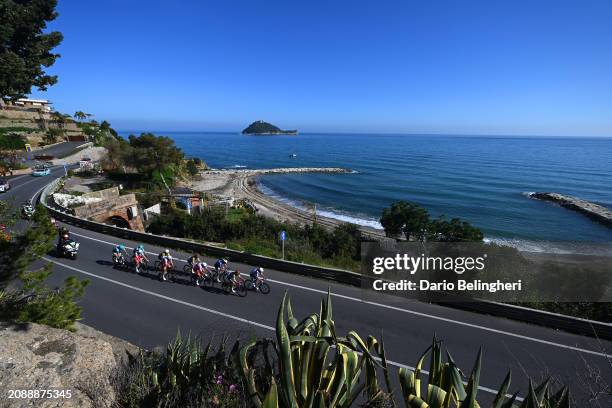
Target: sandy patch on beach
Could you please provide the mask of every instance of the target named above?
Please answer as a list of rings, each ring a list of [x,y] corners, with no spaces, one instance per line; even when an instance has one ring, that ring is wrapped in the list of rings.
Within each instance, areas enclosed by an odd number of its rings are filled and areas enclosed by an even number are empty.
[[[350,173],[349,170],[337,168],[284,168],[279,169],[247,170],[243,169],[237,170],[216,170],[201,172],[201,180],[190,182],[190,188],[199,191],[209,193],[223,197],[237,199],[248,199],[254,204],[260,214],[280,221],[301,224],[312,224],[315,219],[318,224],[331,229],[342,223],[341,221],[331,218],[315,215],[314,211],[307,211],[290,206],[264,194],[257,188],[256,177],[265,174],[309,173],[313,172],[338,173]],[[363,233],[374,238],[383,239],[384,231],[366,227],[359,227]]]

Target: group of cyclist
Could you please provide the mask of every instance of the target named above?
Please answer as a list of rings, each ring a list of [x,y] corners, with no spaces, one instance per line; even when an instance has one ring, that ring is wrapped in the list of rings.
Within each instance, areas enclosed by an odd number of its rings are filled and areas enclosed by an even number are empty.
[[[215,263],[212,269],[207,263],[200,259],[199,254],[193,254],[187,261],[186,269],[195,277],[194,281],[197,286],[201,280],[208,275],[217,282],[229,285],[232,293],[236,293],[236,287],[238,283],[240,275],[239,270],[230,270],[228,267],[228,260],[225,258],[219,258]],[[166,280],[166,277],[169,272],[174,270],[174,260],[168,248],[158,255],[160,274],[162,280]],[[140,273],[140,269],[143,263],[149,264],[149,260],[146,256],[145,252],[144,245],[140,244],[133,249],[132,254],[132,259],[137,273]],[[113,249],[112,253],[113,265],[122,264],[127,264],[126,260],[129,256],[124,244],[118,244]],[[249,273],[254,290],[259,291],[260,285],[264,280],[264,269],[261,267],[255,267]]]

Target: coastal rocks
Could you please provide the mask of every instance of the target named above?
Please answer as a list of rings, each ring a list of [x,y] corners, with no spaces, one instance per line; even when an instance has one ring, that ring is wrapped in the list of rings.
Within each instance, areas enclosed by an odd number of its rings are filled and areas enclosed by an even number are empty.
[[[57,193],[53,193],[53,199],[56,204],[64,208],[73,208],[77,206],[85,205],[100,202],[104,200],[102,198],[77,196],[69,194]]]
[[[574,197],[551,192],[534,192],[527,195],[531,198],[548,201],[556,203],[566,208],[582,213],[588,217],[607,226],[612,227],[612,211],[602,206]]]
[[[113,346],[108,340],[108,336],[89,328],[81,334],[36,324],[18,324],[3,322],[0,326],[0,389],[7,390],[64,390],[63,398],[25,399],[11,399],[11,407],[111,407],[114,401],[114,393],[110,378],[117,366],[118,358],[128,350],[138,350],[134,346],[117,339]]]

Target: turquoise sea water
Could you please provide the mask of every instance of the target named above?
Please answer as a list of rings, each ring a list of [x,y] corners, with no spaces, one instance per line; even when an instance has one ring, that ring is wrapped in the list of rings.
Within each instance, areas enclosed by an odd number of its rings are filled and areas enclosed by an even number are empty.
[[[213,168],[255,168],[319,166],[346,167],[356,171],[352,174],[303,174],[263,176],[259,180],[263,191],[297,207],[309,202],[317,202],[321,214],[375,227],[382,209],[394,201],[402,199],[420,204],[435,216],[461,217],[481,228],[489,239],[509,242],[524,249],[543,250],[561,246],[556,241],[577,241],[582,243],[565,242],[564,246],[583,245],[588,242],[612,242],[612,229],[599,225],[584,216],[552,204],[527,198],[525,193],[535,191],[552,191],[575,196],[612,208],[612,139],[602,138],[448,136],[424,135],[302,134],[297,136],[248,136],[232,133],[158,132],[173,138],[188,155],[201,157]]]

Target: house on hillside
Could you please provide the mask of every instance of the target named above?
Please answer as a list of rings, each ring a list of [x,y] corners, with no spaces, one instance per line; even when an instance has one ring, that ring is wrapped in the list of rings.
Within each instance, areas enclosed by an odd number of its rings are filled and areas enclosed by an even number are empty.
[[[51,102],[47,100],[42,99],[38,99],[20,98],[15,101],[11,102],[5,102],[7,108],[11,109],[29,111],[38,111],[44,113],[50,113],[52,109],[51,108]]]
[[[44,112],[51,112],[51,102],[47,100],[41,99],[34,99],[22,98],[17,100],[14,104],[15,106],[19,106],[29,110],[36,110]]]

